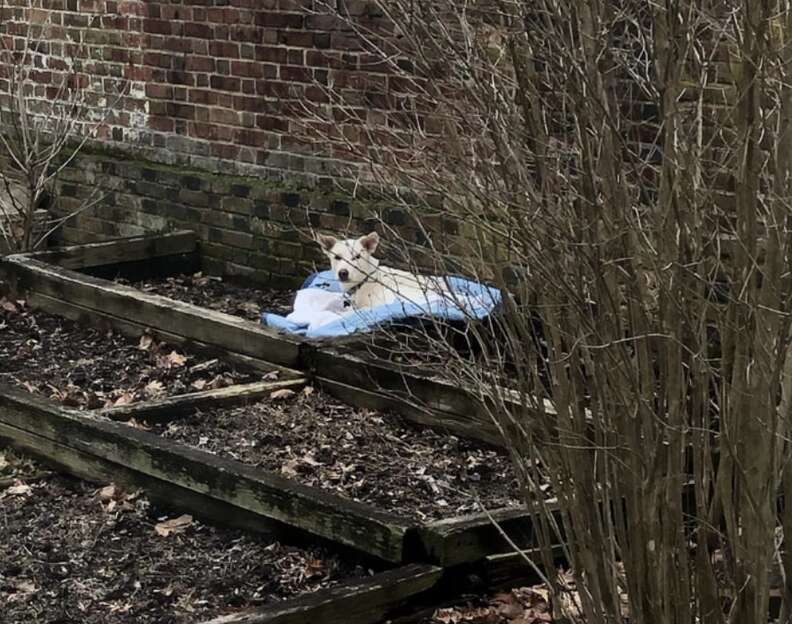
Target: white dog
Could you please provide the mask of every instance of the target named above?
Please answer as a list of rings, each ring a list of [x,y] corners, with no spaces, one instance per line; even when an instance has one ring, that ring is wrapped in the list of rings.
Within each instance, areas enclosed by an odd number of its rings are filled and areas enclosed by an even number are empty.
[[[379,243],[379,236],[375,231],[357,239],[339,240],[335,237],[319,234],[316,239],[331,262],[331,266],[349,299],[353,308],[357,309],[388,304],[398,299],[424,305],[430,299],[441,298],[445,289],[440,281],[414,275],[408,272],[389,267],[380,266],[379,261],[372,256]]]

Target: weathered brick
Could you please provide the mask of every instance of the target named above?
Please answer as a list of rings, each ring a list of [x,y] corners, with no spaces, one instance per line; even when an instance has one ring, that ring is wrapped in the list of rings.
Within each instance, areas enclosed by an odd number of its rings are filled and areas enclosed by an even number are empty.
[[[225,211],[247,215],[252,214],[253,205],[253,201],[244,197],[232,196],[222,198],[221,205],[222,210]]]
[[[253,245],[253,236],[249,233],[227,230],[214,227],[208,228],[208,240],[211,242],[243,249],[251,249]]]

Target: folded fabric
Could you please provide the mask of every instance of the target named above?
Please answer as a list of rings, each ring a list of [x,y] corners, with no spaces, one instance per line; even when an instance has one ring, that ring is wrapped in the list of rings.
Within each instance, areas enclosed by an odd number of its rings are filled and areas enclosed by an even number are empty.
[[[286,316],[263,312],[261,322],[270,327],[316,339],[344,336],[359,332],[370,331],[383,324],[413,318],[435,317],[455,321],[480,319],[488,316],[501,301],[501,291],[476,282],[456,277],[438,278],[446,286],[447,292],[428,292],[418,301],[409,301],[398,299],[388,304],[365,309],[354,309],[345,305],[346,299],[343,289],[331,270],[310,275],[295,297],[293,312]]]

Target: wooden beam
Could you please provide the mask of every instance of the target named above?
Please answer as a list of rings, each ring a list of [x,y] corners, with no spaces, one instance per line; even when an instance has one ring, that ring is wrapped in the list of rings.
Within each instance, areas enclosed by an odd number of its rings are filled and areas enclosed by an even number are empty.
[[[197,518],[225,526],[270,535],[279,540],[294,542],[307,540],[308,534],[302,534],[297,529],[205,494],[178,485],[170,481],[151,477],[143,473],[72,448],[31,432],[8,425],[0,421],[0,447],[12,447],[59,471],[99,485],[114,483],[131,491],[142,489],[153,503],[169,510],[190,513]]]
[[[278,389],[287,389],[298,390],[306,384],[306,378],[299,378],[279,381],[269,381],[234,385],[223,388],[172,396],[114,407],[97,409],[92,412],[112,420],[127,421],[134,418],[137,422],[166,423],[199,410],[225,406],[240,406],[267,396]]]
[[[445,567],[478,560],[491,555],[511,552],[513,549],[487,515],[482,513],[445,519],[426,524],[419,531],[425,560],[434,562]],[[491,516],[515,544],[522,548],[536,548],[531,514],[523,507],[495,510],[491,511]]]
[[[164,256],[196,252],[197,246],[197,237],[193,231],[184,230],[168,233],[129,237],[93,243],[59,247],[23,255],[57,265],[64,268],[79,269],[143,260]]]
[[[386,561],[401,563],[405,556],[405,540],[414,535],[416,528],[410,521],[296,482],[270,472],[193,448],[132,427],[61,407],[52,402],[0,383],[0,423],[28,432],[69,447],[74,450],[183,487],[310,533],[353,548]]]
[[[439,582],[443,574],[443,569],[431,565],[413,564],[375,575],[367,579],[344,584],[253,611],[222,616],[206,621],[202,624],[375,624],[384,620],[391,613],[419,594],[428,591]]]
[[[215,345],[211,345],[145,325],[119,318],[101,311],[88,308],[35,292],[27,293],[27,302],[31,307],[64,317],[79,323],[114,330],[128,337],[136,338],[147,332],[157,340],[173,345],[181,345],[185,348],[208,357],[217,357],[241,367],[266,372],[278,371],[280,379],[289,379],[302,378],[303,373],[294,369],[281,366],[256,358],[232,352]]]
[[[416,402],[432,410],[464,415],[473,422],[488,424],[489,420],[470,393],[456,385],[416,371],[415,367],[409,368],[366,359],[358,355],[339,352],[333,349],[318,347],[310,354],[312,370],[320,371],[321,377],[351,386],[374,392],[385,393],[397,399]]]
[[[16,273],[17,288],[42,294],[93,310],[98,310],[124,320],[155,328],[186,338],[285,366],[293,367],[299,363],[301,340],[295,337],[280,335],[273,330],[242,318],[149,293],[133,288],[47,264],[33,258],[10,256],[3,262]]]

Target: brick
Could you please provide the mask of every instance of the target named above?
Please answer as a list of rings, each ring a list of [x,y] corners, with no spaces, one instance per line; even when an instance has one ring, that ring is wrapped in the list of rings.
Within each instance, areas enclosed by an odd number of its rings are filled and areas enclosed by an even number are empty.
[[[173,33],[172,22],[165,20],[148,19],[144,21],[144,32],[158,34],[169,35]]]
[[[241,82],[239,78],[235,78],[215,75],[210,78],[210,84],[213,89],[216,89],[226,91],[238,92],[241,87]]]
[[[235,196],[230,196],[228,197],[224,197],[221,201],[221,206],[222,210],[229,212],[247,215],[252,214],[253,206],[254,204],[252,200],[246,198]]]
[[[156,99],[171,99],[173,96],[173,89],[171,85],[157,84],[147,84],[145,88],[146,97]]]
[[[231,75],[252,78],[257,78],[262,76],[262,71],[261,66],[259,63],[247,61],[231,61]]]
[[[280,47],[262,46],[256,46],[255,56],[256,60],[274,63],[285,63],[287,59],[288,53],[286,49]]]
[[[211,41],[209,47],[210,55],[217,57],[228,58],[240,58],[239,48],[240,44],[226,41]]]
[[[300,29],[303,27],[304,19],[303,15],[298,13],[287,13],[261,12],[256,14],[255,21],[256,25],[268,28],[289,28]]]
[[[222,229],[211,226],[208,230],[208,240],[211,242],[243,249],[251,249],[253,246],[253,237],[250,233],[246,233]]]

